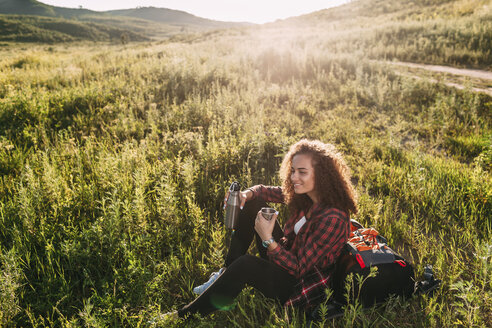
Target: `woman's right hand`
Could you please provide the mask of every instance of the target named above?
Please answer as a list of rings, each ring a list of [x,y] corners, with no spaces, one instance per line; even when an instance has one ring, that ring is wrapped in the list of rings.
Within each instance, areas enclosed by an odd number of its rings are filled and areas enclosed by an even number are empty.
[[[239,193],[240,199],[240,209],[243,209],[244,206],[247,201],[251,200],[253,196],[253,192],[249,189],[245,189],[247,190],[242,191]],[[230,195],[230,191],[227,191],[226,196],[224,200],[224,209],[225,209],[229,195]]]

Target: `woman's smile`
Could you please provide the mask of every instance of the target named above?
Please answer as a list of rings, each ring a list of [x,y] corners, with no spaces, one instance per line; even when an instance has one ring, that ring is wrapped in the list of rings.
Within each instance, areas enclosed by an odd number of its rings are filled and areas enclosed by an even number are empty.
[[[298,154],[293,157],[292,162],[291,180],[293,184],[295,194],[306,194],[314,201],[316,200],[315,193],[315,181],[314,168],[312,164],[312,160],[311,155],[303,154]]]

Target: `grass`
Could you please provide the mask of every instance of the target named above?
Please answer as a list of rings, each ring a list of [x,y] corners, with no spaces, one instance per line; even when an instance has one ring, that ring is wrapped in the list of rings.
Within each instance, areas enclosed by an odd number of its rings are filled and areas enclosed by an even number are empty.
[[[491,256],[491,127],[492,99],[488,96],[398,75],[388,67],[357,51],[348,55],[343,48],[326,48],[327,40],[344,37],[343,31],[312,34],[315,29],[264,27],[183,37],[173,41],[119,45],[92,44],[9,46],[1,48],[0,71],[0,317],[3,326],[61,327],[148,326],[147,321],[159,312],[165,312],[193,299],[192,288],[220,266],[227,242],[221,206],[226,187],[235,179],[245,185],[279,183],[277,169],[289,145],[303,137],[316,138],[333,143],[345,154],[356,183],[360,205],[359,222],[377,228],[396,249],[412,260],[419,278],[425,264],[431,263],[444,286],[432,297],[420,296],[408,301],[393,299],[381,307],[362,311],[358,306],[347,307],[343,319],[325,321],[325,326],[342,327],[409,327],[490,326],[492,313],[490,286]],[[297,311],[289,322],[282,307],[249,288],[240,295],[234,307],[205,318],[197,317],[175,326],[210,327],[301,326],[304,319]],[[281,207],[281,217],[286,218],[286,209]]]

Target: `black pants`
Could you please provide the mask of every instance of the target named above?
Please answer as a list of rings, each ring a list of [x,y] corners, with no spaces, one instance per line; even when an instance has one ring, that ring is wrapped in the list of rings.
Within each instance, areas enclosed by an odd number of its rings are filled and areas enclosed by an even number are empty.
[[[246,285],[254,287],[267,297],[276,299],[283,303],[288,299],[292,292],[297,280],[284,269],[267,259],[266,250],[261,244],[261,240],[254,229],[254,221],[260,208],[266,206],[264,202],[253,200],[246,203],[238,218],[238,225],[232,236],[229,250],[225,260],[226,268],[217,280],[196,299],[178,311],[179,316],[183,317],[190,313],[198,313],[206,315],[218,309],[226,309],[232,304],[234,299]],[[255,235],[257,246],[261,257],[245,255],[252,241]],[[277,222],[272,233],[277,242],[283,235],[281,227]]]

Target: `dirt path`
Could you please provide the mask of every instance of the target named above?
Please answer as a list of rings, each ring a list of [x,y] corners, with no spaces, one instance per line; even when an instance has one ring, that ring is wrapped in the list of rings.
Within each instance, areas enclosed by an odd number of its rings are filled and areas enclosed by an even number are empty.
[[[446,66],[432,65],[419,64],[403,62],[388,62],[391,64],[400,66],[404,66],[414,68],[419,68],[432,71],[446,73],[463,76],[488,80],[492,80],[492,72],[488,71],[471,69],[460,69]]]
[[[460,77],[464,77],[482,80],[480,84],[484,84],[488,87],[478,87],[474,86],[469,89],[475,92],[482,92],[492,96],[492,88],[487,86],[491,85],[492,77],[492,72],[488,71],[471,69],[460,69],[446,66],[432,65],[419,64],[403,62],[386,62],[392,65],[414,69],[418,69],[440,73],[451,74]],[[436,83],[440,82],[448,86],[453,87],[460,89],[464,89],[467,87],[460,83],[456,83],[456,81],[448,81],[444,80],[440,81],[430,78],[428,80]],[[401,74],[403,75],[419,79],[423,78],[412,73],[412,74]],[[462,80],[457,82],[463,82]]]

